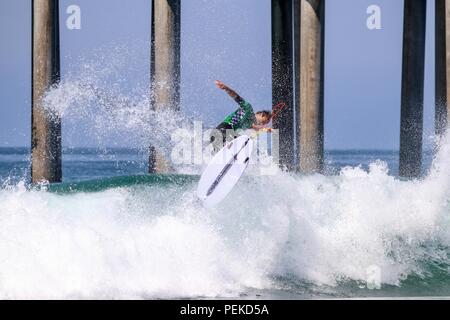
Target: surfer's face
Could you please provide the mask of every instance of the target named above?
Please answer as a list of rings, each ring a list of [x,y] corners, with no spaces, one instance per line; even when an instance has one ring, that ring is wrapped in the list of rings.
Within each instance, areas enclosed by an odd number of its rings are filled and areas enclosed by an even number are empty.
[[[256,121],[258,125],[265,125],[269,123],[270,122],[270,118],[266,115],[262,113],[258,113],[257,115],[256,113]]]

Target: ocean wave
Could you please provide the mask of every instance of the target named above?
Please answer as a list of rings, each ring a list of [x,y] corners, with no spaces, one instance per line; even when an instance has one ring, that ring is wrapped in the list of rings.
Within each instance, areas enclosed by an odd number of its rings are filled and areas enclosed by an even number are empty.
[[[367,171],[359,167],[346,167],[336,176],[301,176],[280,172],[272,176],[248,176],[240,182],[225,201],[213,209],[204,209],[195,196],[195,182],[177,183],[153,183],[112,187],[98,192],[53,193],[28,189],[23,183],[0,189],[0,298],[146,298],[191,297],[235,297],[252,290],[271,290],[280,287],[279,278],[290,277],[321,287],[335,287],[347,281],[366,283],[373,267],[378,269],[381,285],[401,286],[411,278],[425,279],[433,276],[429,271],[436,267],[446,275],[450,266],[448,247],[450,243],[450,161],[450,144],[447,136],[443,141],[427,176],[418,180],[404,181],[390,175],[384,162],[373,162]]]

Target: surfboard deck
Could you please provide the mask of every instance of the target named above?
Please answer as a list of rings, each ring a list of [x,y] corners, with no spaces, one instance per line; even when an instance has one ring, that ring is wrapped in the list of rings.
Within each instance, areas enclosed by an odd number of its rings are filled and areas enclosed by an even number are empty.
[[[226,144],[213,158],[208,165],[201,176],[197,189],[197,196],[206,207],[212,207],[216,205],[224,199],[229,194],[240,178],[249,164],[251,155],[253,150],[253,141],[248,135],[242,135]]]

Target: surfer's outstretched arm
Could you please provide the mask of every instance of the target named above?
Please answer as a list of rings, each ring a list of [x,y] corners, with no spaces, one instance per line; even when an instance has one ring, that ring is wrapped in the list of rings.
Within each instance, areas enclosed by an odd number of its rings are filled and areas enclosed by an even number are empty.
[[[229,96],[237,102],[239,103],[243,100],[236,92],[220,81],[216,79],[215,83],[218,88],[223,90],[228,93]]]

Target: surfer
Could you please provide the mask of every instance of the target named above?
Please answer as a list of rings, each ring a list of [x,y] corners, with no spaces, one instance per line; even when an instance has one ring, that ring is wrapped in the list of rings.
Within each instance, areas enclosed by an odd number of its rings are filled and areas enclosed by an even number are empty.
[[[266,125],[270,122],[272,115],[271,111],[263,110],[255,113],[251,104],[244,100],[242,97],[229,87],[217,79],[215,83],[218,88],[225,91],[229,96],[239,104],[239,108],[227,116],[216,128],[216,129],[220,131],[223,138],[223,143],[227,142],[227,138],[231,139],[235,138],[235,132],[239,130],[253,129],[258,131],[261,130],[271,132],[272,128],[267,128]],[[215,142],[215,137],[211,135],[211,143]]]

